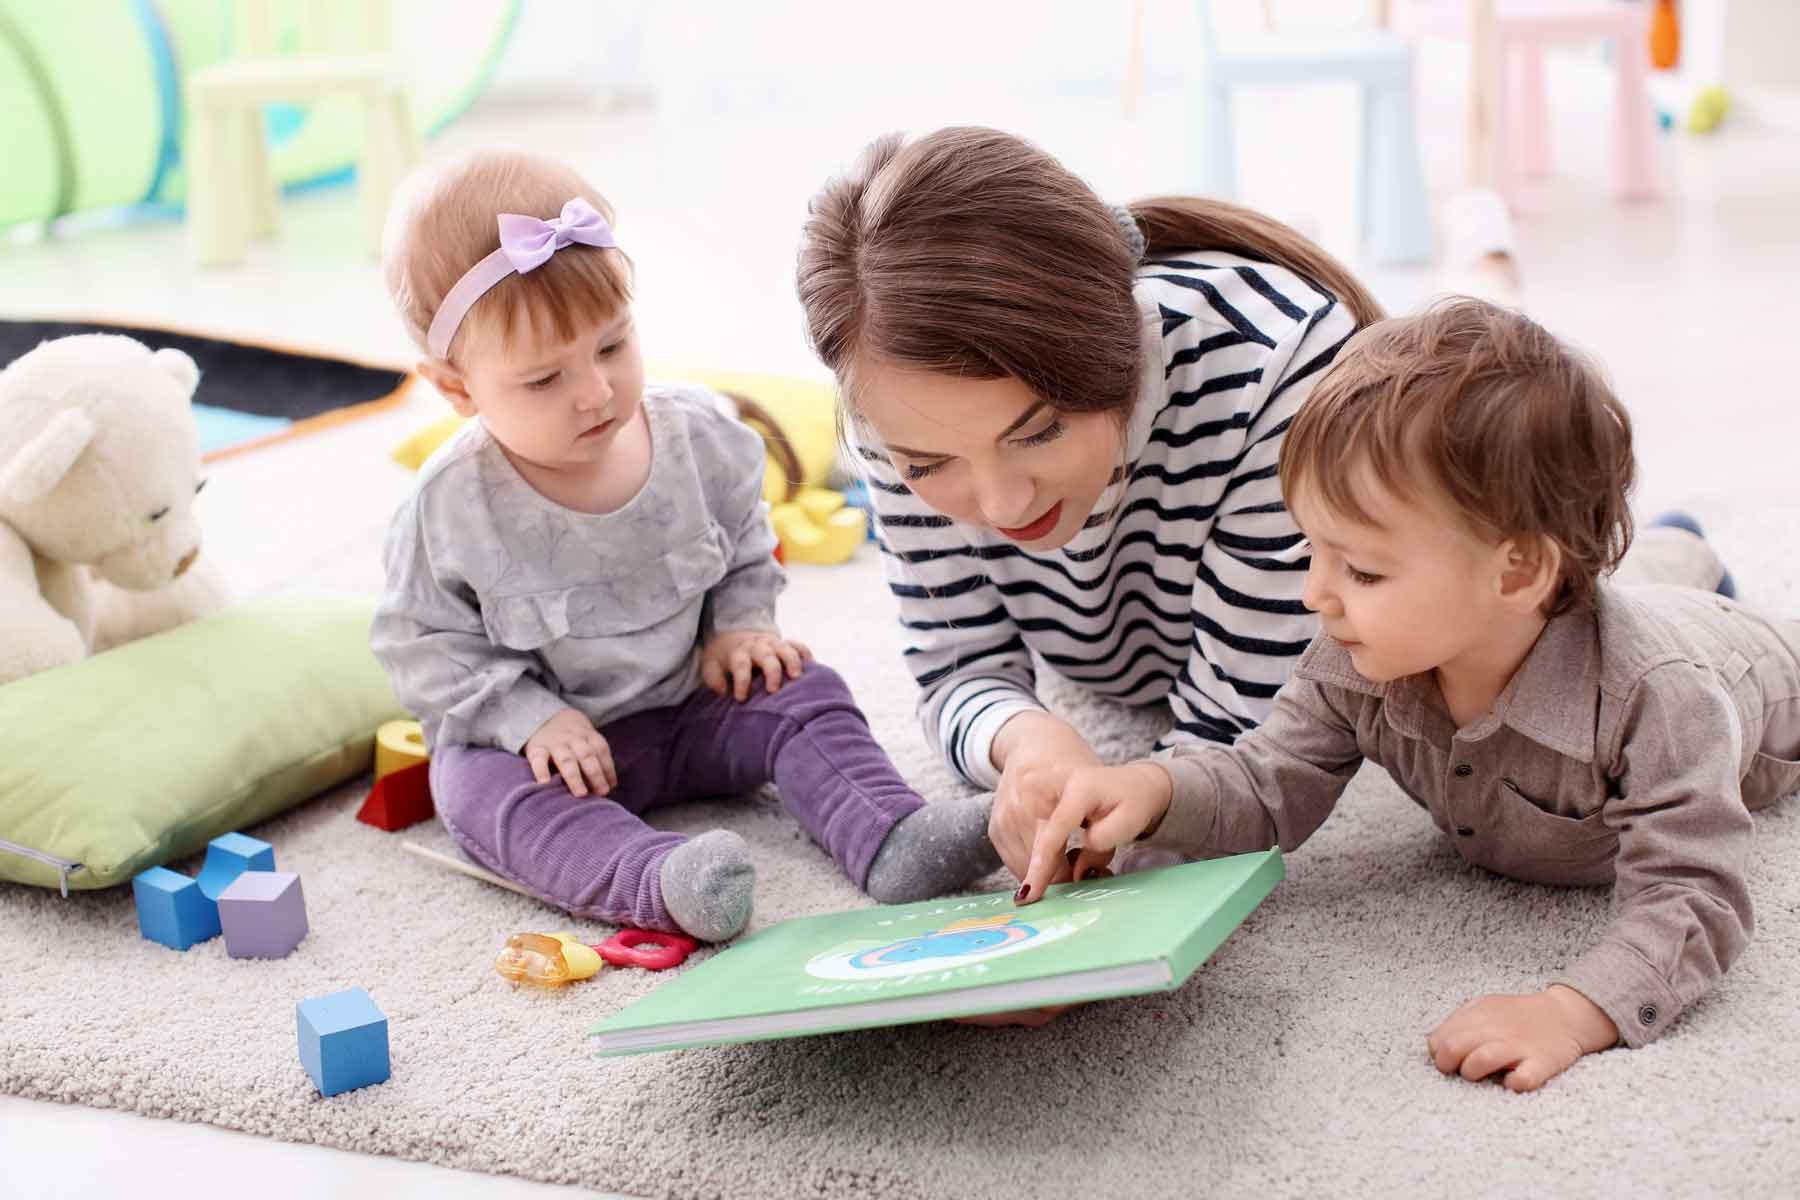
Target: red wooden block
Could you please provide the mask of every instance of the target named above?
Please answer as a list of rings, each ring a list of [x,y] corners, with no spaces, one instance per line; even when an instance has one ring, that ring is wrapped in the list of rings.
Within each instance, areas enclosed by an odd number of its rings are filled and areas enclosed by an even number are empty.
[[[357,814],[357,819],[390,832],[398,831],[430,819],[435,813],[428,781],[429,763],[419,763],[391,773],[376,781],[367,799]]]

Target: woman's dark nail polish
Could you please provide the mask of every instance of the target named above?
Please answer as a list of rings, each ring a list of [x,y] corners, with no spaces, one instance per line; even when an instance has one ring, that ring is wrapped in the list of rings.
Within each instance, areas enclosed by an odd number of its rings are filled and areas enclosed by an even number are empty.
[[[1030,886],[1027,882],[1020,885],[1014,895],[1015,903],[1023,903],[1027,898],[1030,891]]]
[[[1079,857],[1081,851],[1077,848],[1071,847],[1066,852],[1066,858],[1069,865],[1073,868]]]

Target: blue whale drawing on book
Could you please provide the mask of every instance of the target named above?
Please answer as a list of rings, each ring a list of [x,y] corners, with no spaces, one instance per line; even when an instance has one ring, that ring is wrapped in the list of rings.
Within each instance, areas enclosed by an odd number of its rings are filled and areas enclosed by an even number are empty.
[[[1026,940],[1038,934],[1038,929],[1019,920],[1016,914],[1011,912],[998,916],[953,922],[939,930],[930,931],[857,954],[848,961],[852,967],[864,969],[897,965],[935,958],[955,958],[982,954],[1006,945]]]

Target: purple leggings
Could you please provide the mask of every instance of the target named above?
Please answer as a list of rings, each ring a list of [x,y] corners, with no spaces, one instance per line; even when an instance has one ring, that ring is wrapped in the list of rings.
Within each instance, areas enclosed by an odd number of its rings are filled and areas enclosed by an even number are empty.
[[[619,781],[609,797],[574,797],[559,775],[540,785],[522,755],[485,747],[452,744],[435,748],[429,772],[434,804],[448,832],[471,859],[576,916],[646,928],[677,929],[663,904],[659,873],[664,858],[686,839],[679,834],[654,830],[637,815],[657,806],[689,799],[743,794],[773,781],[786,808],[860,888],[889,829],[925,803],[902,779],[874,738],[842,679],[828,667],[810,662],[802,676],[771,695],[756,685],[744,703],[700,689],[679,705],[635,714],[600,729],[611,749]]]

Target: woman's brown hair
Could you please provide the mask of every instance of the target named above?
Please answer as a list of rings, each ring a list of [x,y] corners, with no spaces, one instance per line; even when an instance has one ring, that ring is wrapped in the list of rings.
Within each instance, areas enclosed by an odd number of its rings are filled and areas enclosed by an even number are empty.
[[[896,133],[872,142],[848,173],[829,182],[811,201],[798,261],[797,286],[814,350],[838,377],[852,406],[859,357],[895,363],[912,369],[977,378],[1016,377],[1061,412],[1110,412],[1123,421],[1136,397],[1143,329],[1133,292],[1138,255],[1118,217],[1087,184],[1035,145],[1000,130],[952,126],[909,142]],[[1342,265],[1294,230],[1245,208],[1203,198],[1162,197],[1129,206],[1151,256],[1177,251],[1221,251],[1287,268],[1346,305],[1361,324],[1380,319],[1379,305]]]

